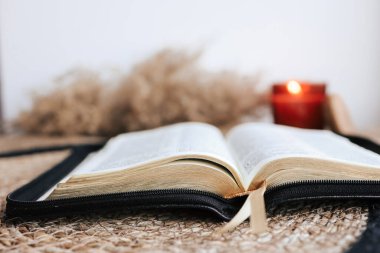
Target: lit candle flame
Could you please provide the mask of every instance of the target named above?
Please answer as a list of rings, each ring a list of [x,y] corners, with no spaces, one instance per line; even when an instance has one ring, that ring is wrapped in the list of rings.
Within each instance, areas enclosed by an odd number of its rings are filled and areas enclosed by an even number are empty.
[[[302,89],[300,84],[296,81],[292,80],[287,83],[287,89],[289,93],[297,95],[295,94],[297,94],[301,93]]]

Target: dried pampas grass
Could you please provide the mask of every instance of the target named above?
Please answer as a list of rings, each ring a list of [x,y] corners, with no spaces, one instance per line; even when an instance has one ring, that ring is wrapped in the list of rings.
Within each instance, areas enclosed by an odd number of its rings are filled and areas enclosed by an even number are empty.
[[[103,115],[103,103],[106,97],[104,93],[105,89],[101,80],[97,73],[86,70],[77,70],[70,72],[55,80],[55,84],[57,88],[47,95],[35,95],[33,105],[31,110],[21,113],[15,122],[15,126],[23,130],[28,133],[46,134],[55,135],[75,135],[79,134],[88,135],[98,135],[102,124],[105,119]]]
[[[47,94],[36,97],[32,109],[22,113],[16,122],[17,126],[27,132],[33,133],[71,135],[75,134],[98,135],[113,135],[123,132],[141,130],[184,121],[196,121],[207,122],[219,126],[229,125],[240,122],[243,118],[257,115],[258,110],[265,102],[264,96],[256,91],[257,78],[242,76],[233,72],[208,72],[197,65],[198,54],[189,54],[182,51],[164,50],[135,66],[130,73],[122,77],[119,85],[115,89],[108,88],[95,72],[77,72],[71,76],[71,84]]]

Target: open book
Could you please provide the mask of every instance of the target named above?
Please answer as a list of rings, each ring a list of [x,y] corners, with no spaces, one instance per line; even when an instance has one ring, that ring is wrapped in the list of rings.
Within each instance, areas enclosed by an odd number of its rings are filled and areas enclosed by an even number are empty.
[[[311,180],[380,180],[380,156],[353,144],[346,139],[326,130],[309,130],[262,123],[247,123],[236,126],[224,136],[220,130],[208,124],[191,122],[178,124],[145,131],[122,134],[113,138],[99,151],[90,155],[74,170],[39,199],[56,199],[112,193],[165,189],[193,189],[213,193],[227,199],[248,194],[262,187],[264,183],[269,188],[292,182]]]

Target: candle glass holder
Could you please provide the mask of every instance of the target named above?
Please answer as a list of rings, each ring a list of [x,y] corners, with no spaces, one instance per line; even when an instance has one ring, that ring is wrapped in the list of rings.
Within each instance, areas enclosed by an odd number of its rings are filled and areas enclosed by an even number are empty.
[[[293,81],[289,81],[291,82],[274,84],[272,88],[272,95],[271,99],[272,105],[272,109],[275,123],[285,125],[302,128],[317,129],[323,129],[325,125],[325,118],[324,107],[326,96],[326,84],[322,83],[301,83]]]

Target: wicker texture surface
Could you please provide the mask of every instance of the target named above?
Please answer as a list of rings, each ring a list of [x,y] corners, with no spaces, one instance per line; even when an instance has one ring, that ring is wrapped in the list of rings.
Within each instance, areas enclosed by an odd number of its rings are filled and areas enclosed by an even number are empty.
[[[244,223],[233,232],[219,237],[215,236],[214,231],[221,227],[224,223],[212,217],[195,216],[189,211],[148,211],[111,213],[103,215],[90,214],[83,216],[34,221],[30,222],[0,221],[0,252],[69,252],[73,251],[82,252],[122,252],[131,251],[154,252],[236,252],[343,252],[351,246],[358,238],[366,227],[368,211],[367,207],[357,202],[321,202],[316,203],[302,203],[283,205],[269,210],[268,217],[270,232],[259,235],[250,235],[248,222]],[[5,206],[5,198],[8,193],[31,179],[63,159],[68,155],[67,151],[56,152],[0,159],[0,216],[3,217]],[[38,145],[62,144],[68,142],[82,142],[80,138],[62,139],[55,139],[31,137],[8,137],[0,139],[1,151]]]

